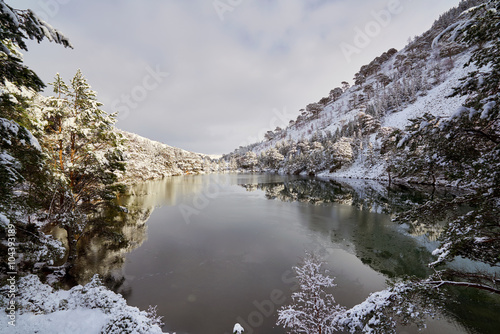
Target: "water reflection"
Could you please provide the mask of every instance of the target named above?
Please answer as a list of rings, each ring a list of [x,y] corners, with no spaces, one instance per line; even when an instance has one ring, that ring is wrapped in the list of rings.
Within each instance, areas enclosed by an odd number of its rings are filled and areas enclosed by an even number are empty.
[[[426,201],[429,195],[414,188],[410,193],[407,188],[400,186],[385,187],[376,182],[320,180],[314,179],[292,179],[277,183],[265,183],[257,184],[256,188],[265,192],[266,198],[289,202],[295,201],[310,204],[298,207],[302,220],[310,230],[329,236],[331,241],[356,255],[361,261],[377,271],[391,278],[407,275],[422,277],[427,276],[430,272],[427,265],[431,260],[431,255],[428,250],[417,242],[414,238],[410,238],[387,219],[387,214],[392,214],[409,209],[411,204]],[[435,240],[441,231],[438,227],[431,231],[409,229],[409,234],[428,235],[430,240]],[[333,207],[326,203],[334,203],[342,205]],[[247,189],[248,185],[241,185]]]
[[[369,293],[383,289],[388,278],[411,276],[425,277],[429,272],[430,250],[440,232],[440,226],[430,229],[411,226],[405,229],[391,221],[392,215],[410,207],[412,203],[421,203],[436,195],[451,196],[446,189],[438,193],[396,186],[388,188],[375,182],[349,181],[328,181],[290,176],[246,174],[173,177],[160,181],[137,184],[119,202],[127,211],[109,213],[113,228],[104,233],[98,231],[88,240],[78,264],[79,280],[88,280],[95,273],[101,273],[115,290],[123,294],[131,304],[145,310],[150,305],[158,305],[159,314],[165,316],[166,330],[180,333],[227,333],[236,321],[248,323],[247,333],[285,333],[283,329],[274,327],[278,305],[273,305],[273,314],[256,316],[262,301],[269,300],[271,292],[278,290],[288,297],[293,290],[290,268],[295,265],[305,249],[318,252],[328,263],[329,270],[337,279],[336,300],[343,305],[350,307],[364,300]],[[429,329],[422,332],[461,333],[466,331],[446,321],[431,322]],[[403,328],[408,333],[418,333],[415,328]],[[456,309],[452,318],[459,317],[461,308]],[[185,207],[192,210],[186,220]]]
[[[394,184],[390,186],[385,186],[375,181],[367,180],[352,180],[348,179],[338,180],[330,180],[294,178],[282,180],[276,183],[247,184],[241,185],[248,190],[264,190],[267,198],[289,202],[296,201],[316,205],[327,203],[334,203],[353,206],[359,210],[387,214],[392,217],[396,214],[410,209],[416,203],[421,204],[436,197],[454,197],[460,194],[460,190],[444,188],[437,189],[429,186],[415,186],[411,188],[404,185]],[[408,225],[408,233],[414,236],[424,236],[431,241],[437,240],[443,228],[442,224],[430,226],[415,222]]]
[[[409,209],[413,203],[423,203],[437,196],[455,196],[457,192],[444,188],[437,190],[431,187],[417,186],[410,188],[404,185],[394,184],[390,186],[385,186],[378,182],[369,180],[352,180],[348,179],[338,180],[328,180],[286,177],[274,182],[262,182],[241,185],[249,190],[264,190],[268,199],[278,199],[282,201],[298,201],[312,204],[335,203],[354,206],[358,209],[372,212],[390,214]]]
[[[152,212],[152,208],[135,206],[128,206],[126,211],[120,211],[110,208],[104,213],[102,218],[93,223],[79,242],[78,253],[77,259],[71,271],[73,278],[77,284],[85,284],[89,282],[94,274],[99,274],[102,279],[107,286],[112,289],[118,289],[125,279],[123,275],[123,266],[125,259],[125,255],[134,249],[141,246],[147,238],[147,228],[146,224]]]
[[[131,189],[129,195],[121,198],[120,204],[127,207],[130,213],[146,210],[150,216],[146,230],[141,223],[137,225],[137,234],[143,236],[142,246],[126,254],[132,248],[122,248],[123,252],[112,261],[117,268],[125,262],[121,270],[122,280],[116,290],[124,294],[130,304],[144,308],[155,303],[168,324],[166,329],[180,333],[225,333],[237,320],[249,324],[247,332],[284,333],[281,328],[275,328],[275,312],[280,305],[274,305],[272,314],[258,318],[258,304],[268,299],[273,290],[278,290],[288,297],[292,291],[290,268],[295,265],[305,249],[317,251],[329,262],[329,268],[340,288],[336,292],[336,300],[349,307],[363,301],[371,292],[383,289],[387,278],[408,275],[425,276],[430,253],[412,237],[400,230],[387,215],[407,207],[411,201],[422,201],[427,198],[419,193],[412,194],[401,188],[387,189],[376,183],[346,183],[273,175],[235,174],[176,177],[157,182],[142,183]],[[432,328],[445,328],[444,333],[458,332],[456,327],[436,322]],[[191,208],[188,220],[182,208]],[[407,328],[408,333],[416,332],[413,328]]]
[[[178,177],[173,177],[158,181],[143,182],[131,187],[125,195],[117,200],[122,209],[111,207],[105,209],[87,230],[85,234],[79,242],[78,257],[71,271],[73,284],[87,284],[95,274],[99,274],[107,286],[114,290],[119,289],[125,280],[123,269],[126,254],[141,246],[147,238],[147,227],[146,223],[155,209],[160,206],[167,205],[175,205],[179,198],[190,195],[200,193],[207,184],[207,178],[197,177],[186,178]],[[127,291],[123,290],[122,294],[126,295]],[[219,179],[213,178],[214,183]]]
[[[264,191],[267,199],[289,202],[299,202],[309,204],[301,207],[302,221],[306,223],[310,230],[328,234],[332,242],[351,252],[365,264],[390,278],[413,276],[423,278],[428,276],[431,271],[427,264],[433,261],[430,250],[435,249],[439,237],[443,230],[444,222],[430,225],[413,222],[404,227],[396,226],[387,220],[387,215],[393,217],[398,213],[411,209],[414,203],[422,204],[437,197],[453,197],[463,194],[460,190],[443,188],[438,189],[424,186],[407,187],[403,185],[384,186],[374,181],[340,180],[284,179],[283,182],[252,185],[252,189]],[[481,291],[451,288],[447,290],[450,297],[445,303],[446,307],[443,312],[463,326],[460,330],[466,330],[476,333],[497,333],[499,322],[494,320],[500,312],[499,298]],[[461,259],[450,264],[451,267],[462,268],[482,265]],[[332,219],[325,219],[330,208],[326,203],[340,204],[333,212]],[[493,270],[489,266],[484,266],[486,270]],[[248,185],[241,185],[248,190]]]

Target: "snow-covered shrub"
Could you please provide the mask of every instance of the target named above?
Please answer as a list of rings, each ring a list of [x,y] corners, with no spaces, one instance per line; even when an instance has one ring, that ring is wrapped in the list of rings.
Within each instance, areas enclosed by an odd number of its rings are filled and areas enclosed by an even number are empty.
[[[96,274],[89,283],[84,286],[79,285],[73,288],[69,291],[70,295],[70,299],[69,307],[72,308],[82,307],[80,308],[94,309],[98,308],[107,314],[111,313],[115,308],[124,308],[127,306],[125,300],[119,295],[118,295],[104,287],[98,276]]]
[[[59,301],[54,298],[53,297],[55,293],[53,288],[46,284],[42,284],[37,275],[29,275],[20,279],[18,289],[20,290],[16,300],[20,314],[26,313],[45,314],[53,312],[59,309]]]
[[[107,323],[101,330],[100,334],[119,334],[128,333],[133,334],[152,333],[150,334],[158,333],[162,333],[158,326],[153,324],[152,319],[148,318],[144,312],[140,312],[138,313],[138,309],[129,307],[122,312],[113,314],[111,318]]]
[[[61,290],[55,290],[47,284],[43,284],[37,276],[29,275],[19,279],[19,289],[16,301],[20,319],[26,328],[37,328],[37,322],[50,323],[53,313],[64,311],[66,315],[63,321],[78,323],[78,326],[85,326],[79,317],[82,311],[89,310],[95,310],[93,321],[97,321],[101,327],[100,333],[120,333],[141,334],[145,333],[158,334],[162,333],[160,326],[162,326],[161,317],[157,315],[155,308],[150,308],[148,312],[127,305],[125,299],[104,287],[96,274],[91,282],[83,286],[79,285],[67,291]],[[1,290],[0,299],[0,306],[5,307],[9,301],[7,295],[8,288],[4,286]],[[28,316],[33,313],[37,316]]]
[[[61,241],[55,239],[51,236],[40,232],[37,240],[36,238],[36,242],[29,241],[20,246],[20,250],[22,250],[23,257],[23,261],[33,263],[46,263],[53,266],[55,260],[63,258],[66,252],[66,249]]]

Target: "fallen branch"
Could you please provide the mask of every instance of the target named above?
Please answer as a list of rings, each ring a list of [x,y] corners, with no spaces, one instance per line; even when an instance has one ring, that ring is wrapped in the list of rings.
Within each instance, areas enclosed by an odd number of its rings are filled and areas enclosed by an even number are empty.
[[[443,285],[447,285],[458,286],[475,288],[488,291],[496,294],[500,294],[500,290],[494,288],[489,286],[476,283],[463,282],[449,281],[428,281],[426,282],[421,282],[424,284],[437,285],[435,286],[439,287]]]

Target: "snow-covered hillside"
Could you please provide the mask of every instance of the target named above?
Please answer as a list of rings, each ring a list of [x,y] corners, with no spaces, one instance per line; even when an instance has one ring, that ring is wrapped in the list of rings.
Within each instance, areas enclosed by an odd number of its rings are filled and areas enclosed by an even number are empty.
[[[217,170],[218,164],[208,156],[202,154],[190,152],[139,136],[139,135],[117,129],[116,131],[126,139],[124,150],[127,162],[126,172],[121,177],[122,182],[129,183],[148,180],[159,179],[170,176],[178,175],[206,173]]]
[[[468,63],[476,46],[471,46],[463,41],[464,30],[470,23],[469,8],[478,4],[477,0],[462,1],[459,6],[442,15],[429,31],[415,38],[402,50],[390,49],[359,70],[354,76],[353,86],[345,81],[318,102],[309,104],[295,120],[290,120],[288,127],[268,132],[263,141],[238,149],[224,157],[226,161],[237,160],[240,167],[273,171],[282,173],[377,179],[389,179],[388,167],[398,153],[393,152],[405,130],[412,120],[428,114],[442,118],[449,117],[465,104],[467,97],[459,95],[451,97],[455,88],[462,84],[461,80],[477,68]],[[424,178],[415,181],[425,182]]]

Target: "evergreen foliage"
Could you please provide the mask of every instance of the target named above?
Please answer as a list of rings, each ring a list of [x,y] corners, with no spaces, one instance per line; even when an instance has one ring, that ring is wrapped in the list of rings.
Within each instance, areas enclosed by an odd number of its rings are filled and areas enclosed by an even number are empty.
[[[29,261],[54,263],[55,258],[49,255],[60,251],[60,246],[33,224],[32,220],[36,220],[38,224],[51,223],[67,229],[71,262],[76,255],[76,242],[82,235],[88,223],[96,219],[104,206],[108,205],[122,187],[116,183],[117,178],[124,169],[124,159],[120,148],[121,138],[114,130],[115,115],[109,115],[100,109],[101,104],[79,70],[69,85],[57,75],[53,85],[55,96],[44,98],[36,93],[45,86],[36,74],[23,64],[21,50],[27,51],[26,39],[33,39],[39,42],[45,38],[67,47],[72,47],[66,37],[36,16],[31,10],[14,9],[0,0],[0,96],[0,213],[16,226],[19,251],[27,254],[21,266],[29,265]],[[3,231],[5,221],[1,221]]]
[[[72,47],[67,38],[44,22],[31,11],[15,9],[0,0],[0,139],[0,205],[5,211],[13,205],[13,189],[23,184],[27,198],[25,207],[29,209],[39,196],[35,193],[41,189],[46,175],[43,164],[43,158],[38,142],[31,133],[35,121],[28,116],[29,103],[26,96],[26,88],[38,91],[45,86],[38,76],[23,64],[21,50],[27,51],[25,39],[34,39],[40,42],[45,38],[68,47]]]
[[[472,19],[475,24],[467,25],[465,39],[474,49],[470,64],[474,64],[478,68],[462,80],[462,85],[456,88],[454,93],[467,96],[466,105],[449,118],[436,117],[429,114],[415,120],[407,129],[407,134],[400,142],[399,146],[407,148],[405,157],[400,162],[402,173],[431,175],[435,181],[437,174],[457,184],[465,185],[474,189],[472,193],[450,200],[433,200],[417,207],[397,217],[399,221],[421,222],[428,224],[435,224],[441,221],[449,222],[440,239],[442,245],[433,253],[439,257],[432,265],[436,267],[460,257],[489,264],[492,268],[500,266],[500,227],[498,219],[500,215],[500,168],[500,121],[498,112],[500,72],[499,62],[497,54],[500,40],[497,27],[500,23],[500,1],[490,1],[473,9]],[[497,288],[498,281],[491,273],[442,270],[438,276],[447,278],[447,284],[466,284],[500,294]],[[464,214],[463,208],[470,208]]]
[[[72,47],[70,42],[62,33],[55,29],[35,15],[33,11],[15,9],[6,4],[4,0],[0,0],[0,83],[3,84],[10,82],[19,87],[23,86],[29,88],[39,91],[45,86],[42,80],[31,70],[23,64],[22,57],[18,50],[29,51],[24,40],[31,39],[40,42],[46,38],[50,41],[60,44],[66,47]]]
[[[115,193],[121,189],[116,183],[119,173],[124,171],[125,165],[121,146],[122,142],[121,136],[114,131],[115,114],[109,115],[100,109],[101,104],[96,100],[96,94],[90,86],[79,69],[68,86],[57,73],[53,84],[55,96],[49,97],[43,100],[37,113],[42,121],[45,134],[44,146],[50,157],[50,163],[55,178],[53,199],[50,204],[49,213],[49,219],[67,230],[69,238],[71,253],[76,254],[75,246],[85,229],[90,214],[97,214],[100,207],[115,198]]]

